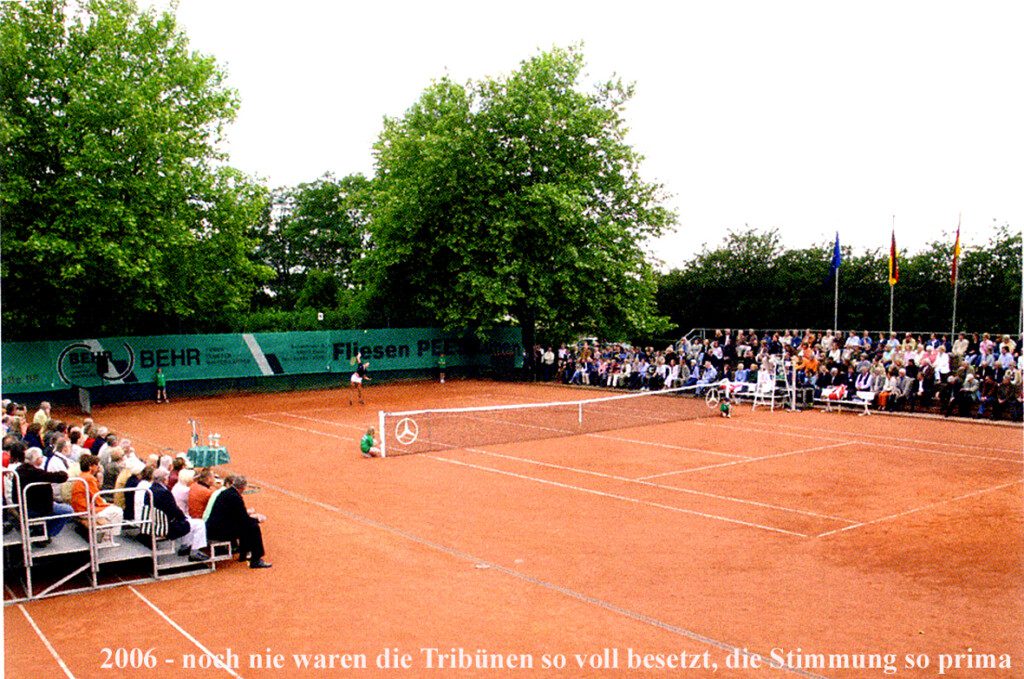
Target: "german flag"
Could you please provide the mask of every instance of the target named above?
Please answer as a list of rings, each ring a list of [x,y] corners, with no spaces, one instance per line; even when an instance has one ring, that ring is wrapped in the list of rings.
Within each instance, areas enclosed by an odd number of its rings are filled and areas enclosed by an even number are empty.
[[[896,244],[894,230],[893,230],[892,235],[889,259],[889,282],[890,286],[894,286],[899,281],[899,271]]]

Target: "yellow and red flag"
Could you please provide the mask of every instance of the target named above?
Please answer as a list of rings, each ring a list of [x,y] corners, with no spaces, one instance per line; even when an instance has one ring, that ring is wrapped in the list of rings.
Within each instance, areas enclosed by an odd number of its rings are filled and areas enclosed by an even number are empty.
[[[958,225],[955,243],[953,249],[953,253],[951,271],[951,285],[955,286],[957,281],[958,271],[958,260],[961,252],[960,233],[960,220],[958,220]]]
[[[893,229],[889,260],[889,282],[890,286],[894,286],[899,281],[899,271],[897,255],[897,250],[894,231]]]

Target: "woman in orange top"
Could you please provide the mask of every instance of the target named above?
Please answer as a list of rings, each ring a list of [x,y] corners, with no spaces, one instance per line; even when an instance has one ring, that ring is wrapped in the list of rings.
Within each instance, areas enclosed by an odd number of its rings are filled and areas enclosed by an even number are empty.
[[[84,488],[82,483],[72,483],[71,504],[76,513],[86,513],[92,511],[97,525],[105,527],[104,532],[97,546],[115,546],[114,537],[120,534],[123,520],[123,510],[116,505],[108,503],[103,497],[98,495],[100,488],[97,476],[100,469],[99,457],[86,453],[79,458],[79,464],[82,470],[81,477],[87,484],[88,489]]]
[[[208,503],[213,492],[214,478],[212,473],[208,467],[200,471],[196,476],[192,485],[191,485],[188,497],[188,513],[190,517],[199,519],[203,518]]]

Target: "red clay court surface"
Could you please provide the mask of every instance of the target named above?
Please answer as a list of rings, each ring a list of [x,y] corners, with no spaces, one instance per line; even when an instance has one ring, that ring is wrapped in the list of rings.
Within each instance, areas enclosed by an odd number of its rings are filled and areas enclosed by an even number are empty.
[[[271,518],[263,529],[271,570],[252,571],[237,562],[222,563],[215,574],[9,605],[4,608],[6,677],[358,676],[673,676],[782,677],[941,676],[987,676],[1024,677],[1024,462],[1021,427],[851,414],[770,412],[737,405],[732,416],[635,427],[625,401],[619,429],[593,434],[370,460],[359,457],[356,442],[378,411],[590,398],[596,393],[552,386],[456,381],[378,385],[366,389],[367,405],[349,407],[347,390],[250,395],[102,407],[93,413],[97,422],[131,437],[140,454],[188,447],[188,417],[198,417],[205,432],[219,432],[233,459],[227,471],[244,472],[259,489],[246,502]],[[430,669],[426,648],[480,659],[477,651],[517,657],[522,669],[465,668]],[[154,668],[104,669],[117,649],[151,651]],[[336,654],[334,669],[296,668],[296,654]],[[408,654],[408,669],[377,667],[385,648]],[[210,666],[206,653],[229,655],[229,668],[185,669],[184,661]],[[872,670],[815,665],[832,653],[835,663],[876,663]],[[684,662],[685,669],[628,666],[645,654],[650,665]],[[765,657],[761,668],[732,669],[731,664],[755,662],[752,653]],[[340,667],[365,655],[366,670]],[[792,659],[788,668],[771,662],[773,653]]]

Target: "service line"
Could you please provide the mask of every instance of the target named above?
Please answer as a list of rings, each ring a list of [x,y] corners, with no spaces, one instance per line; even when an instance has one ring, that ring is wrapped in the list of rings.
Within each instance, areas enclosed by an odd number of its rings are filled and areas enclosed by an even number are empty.
[[[891,520],[946,504],[1006,488],[1017,484],[1024,483],[1024,479],[986,488],[932,503],[898,513],[881,517],[819,534],[813,537],[819,538],[828,536]]]

